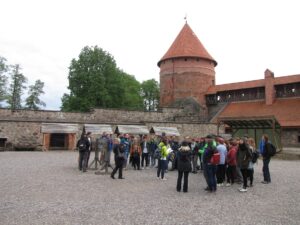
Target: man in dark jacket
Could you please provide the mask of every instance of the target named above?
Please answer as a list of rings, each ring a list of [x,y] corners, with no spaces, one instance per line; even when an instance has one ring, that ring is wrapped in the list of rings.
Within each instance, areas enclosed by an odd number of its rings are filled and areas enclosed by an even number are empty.
[[[263,161],[263,171],[264,181],[262,181],[263,184],[267,184],[271,182],[270,172],[269,169],[269,165],[271,158],[270,154],[268,153],[271,151],[271,147],[272,147],[268,137],[265,133],[262,137],[263,147],[262,151]]]
[[[78,159],[79,166],[79,170],[83,172],[86,172],[88,164],[88,156],[90,145],[90,143],[88,139],[86,134],[82,134],[80,139],[78,140],[77,145],[76,145],[79,151],[79,161]]]
[[[114,179],[115,179],[114,175],[119,169],[119,174],[118,178],[120,179],[124,179],[123,174],[122,176],[123,165],[125,158],[125,145],[123,144],[118,144],[118,143],[114,146],[113,153],[114,151],[115,163],[115,167],[112,172],[111,174],[111,178]]]

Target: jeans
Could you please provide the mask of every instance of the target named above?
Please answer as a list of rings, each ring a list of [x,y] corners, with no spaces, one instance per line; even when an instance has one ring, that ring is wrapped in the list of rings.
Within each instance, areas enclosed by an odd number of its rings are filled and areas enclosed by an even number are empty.
[[[271,179],[269,169],[270,158],[263,158],[263,171],[264,181],[269,182],[271,182]]]
[[[197,169],[198,155],[196,154],[192,156],[192,167],[193,165],[192,171],[195,172],[197,171]]]
[[[204,163],[203,164],[203,174],[207,184],[207,187],[209,187],[208,172],[208,165]]]
[[[127,166],[127,164],[129,153],[128,151],[125,151],[125,159],[123,163],[123,168],[126,168]]]
[[[186,192],[188,191],[188,179],[189,171],[184,171],[186,172],[180,171],[178,171],[177,187],[177,191],[181,191],[181,186],[183,174],[184,176],[183,191]]]
[[[253,185],[254,170],[253,168],[251,169],[248,168],[247,171],[248,169],[248,176],[250,180],[250,186]]]
[[[216,165],[208,164],[207,167],[208,182],[209,184],[208,186],[211,191],[216,191],[217,187],[216,186]]]
[[[224,164],[220,165],[218,165],[217,168],[217,183],[219,184],[224,182],[225,180],[225,169],[226,169]]]
[[[166,167],[167,160],[162,160],[161,158],[158,162],[157,177],[159,177],[161,175],[162,180],[164,177],[164,175]]]
[[[86,170],[88,166],[87,161],[88,155],[88,151],[83,151],[79,152],[79,170],[81,170],[86,171]]]
[[[156,163],[156,160],[154,156],[154,153],[149,153],[149,159],[151,167],[154,167]]]
[[[227,179],[227,183],[229,183],[233,184],[234,182],[235,175],[236,171],[236,166],[232,166],[228,165],[228,167],[226,171]]]
[[[241,169],[241,171],[243,178],[243,188],[246,189],[247,189],[247,185],[248,187],[247,183],[248,173],[248,169]]]
[[[142,157],[141,166],[144,167],[144,160],[145,162],[145,166],[148,167],[149,165],[149,153],[142,153]]]

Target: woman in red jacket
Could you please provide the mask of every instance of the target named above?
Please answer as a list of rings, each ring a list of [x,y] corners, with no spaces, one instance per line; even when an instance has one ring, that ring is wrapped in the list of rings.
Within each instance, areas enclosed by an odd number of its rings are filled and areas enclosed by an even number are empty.
[[[226,171],[227,179],[227,183],[226,185],[227,187],[232,185],[234,182],[236,167],[236,160],[237,148],[238,148],[236,140],[235,141],[234,139],[229,142],[229,149],[226,160],[228,166]]]

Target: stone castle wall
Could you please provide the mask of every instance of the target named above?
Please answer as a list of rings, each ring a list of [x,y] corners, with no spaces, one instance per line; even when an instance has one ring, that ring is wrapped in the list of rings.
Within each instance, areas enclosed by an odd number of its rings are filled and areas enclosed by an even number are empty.
[[[217,127],[215,124],[201,123],[194,121],[188,121],[187,117],[181,121],[177,121],[176,115],[182,113],[182,109],[174,108],[163,108],[161,112],[153,112],[133,111],[110,109],[96,109],[88,113],[71,113],[56,111],[42,111],[20,110],[13,111],[6,109],[0,109],[0,138],[7,138],[7,142],[18,148],[31,148],[40,149],[43,144],[43,134],[41,129],[42,123],[59,123],[78,124],[78,130],[76,133],[76,139],[78,139],[81,133],[82,124],[88,123],[95,124],[99,124],[103,123],[112,125],[113,131],[118,124],[137,124],[146,125],[150,131],[152,126],[173,127],[177,127],[181,135],[181,138],[186,136],[195,137],[202,137],[210,133],[217,133]]]

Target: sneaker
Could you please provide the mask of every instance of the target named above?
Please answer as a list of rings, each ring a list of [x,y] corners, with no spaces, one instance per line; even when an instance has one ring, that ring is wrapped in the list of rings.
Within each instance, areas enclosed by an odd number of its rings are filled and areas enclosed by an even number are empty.
[[[229,187],[231,186],[231,183],[225,183],[227,184],[224,186]]]
[[[270,182],[266,181],[263,181],[260,183],[264,184],[268,184]]]
[[[162,178],[158,177],[157,176],[157,180],[160,180]]]
[[[247,189],[245,188],[243,188],[238,191],[242,192],[247,192]]]
[[[115,178],[112,174],[111,177],[112,179],[116,179]]]
[[[220,187],[223,187],[224,185],[224,183],[220,183]]]
[[[162,180],[166,181],[168,179],[164,177]]]
[[[218,187],[220,187],[222,185],[218,183],[217,186]]]

